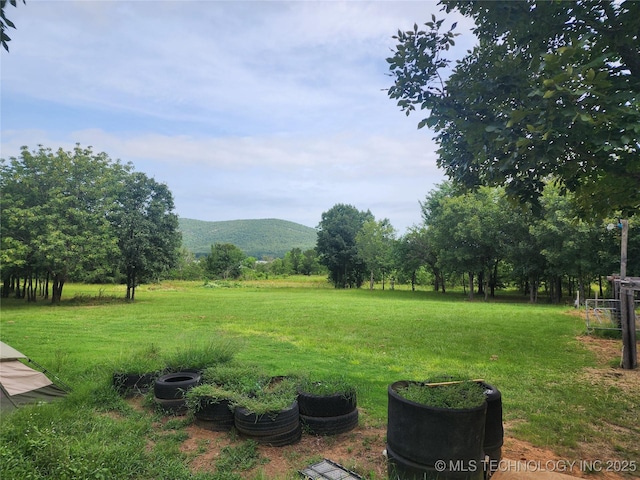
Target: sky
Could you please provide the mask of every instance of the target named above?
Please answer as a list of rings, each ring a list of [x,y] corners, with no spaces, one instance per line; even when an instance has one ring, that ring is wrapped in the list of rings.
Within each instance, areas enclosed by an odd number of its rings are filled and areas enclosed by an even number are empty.
[[[210,221],[277,218],[316,228],[324,212],[340,202],[371,212],[377,220],[388,219],[400,235],[421,222],[420,201],[446,178],[436,164],[436,146],[428,129],[417,130],[420,113],[407,117],[385,91],[393,82],[387,67],[396,32],[446,15],[434,1],[266,1],[28,0],[4,11],[17,28],[8,30],[10,53],[0,52],[1,133],[0,156],[6,159],[19,155],[21,146],[71,150],[76,143],[133,165],[139,171],[170,187],[179,217]],[[469,22],[448,14],[444,26],[458,21],[456,45],[451,52],[452,58],[459,58],[474,44]]]

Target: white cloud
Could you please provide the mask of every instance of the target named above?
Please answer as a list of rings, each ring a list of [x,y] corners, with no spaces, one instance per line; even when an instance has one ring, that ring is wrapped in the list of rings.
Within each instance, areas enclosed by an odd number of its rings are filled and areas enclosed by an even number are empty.
[[[276,217],[316,226],[323,211],[340,202],[371,210],[378,218],[388,217],[400,230],[420,220],[418,201],[443,178],[435,165],[435,148],[427,131],[415,131],[419,117],[406,118],[382,90],[390,85],[385,59],[394,43],[391,37],[397,30],[427,21],[433,13],[442,18],[437,2],[291,1],[36,1],[10,9],[18,30],[12,33],[11,54],[2,54],[2,157],[17,155],[21,145],[71,148],[77,142],[134,164],[136,168],[170,185],[180,216],[210,220]]]

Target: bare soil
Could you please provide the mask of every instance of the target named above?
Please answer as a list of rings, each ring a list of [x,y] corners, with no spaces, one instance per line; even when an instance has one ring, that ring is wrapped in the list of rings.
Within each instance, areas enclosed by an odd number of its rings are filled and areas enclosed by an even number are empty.
[[[367,478],[387,479],[386,461],[383,453],[385,449],[386,427],[367,425],[366,412],[361,410],[361,424],[353,431],[335,436],[323,437],[305,434],[299,443],[283,447],[257,447],[263,463],[242,474],[244,478],[252,479],[262,470],[264,479],[281,479],[294,478],[296,471],[327,458]],[[640,391],[640,369],[629,371],[611,366],[612,360],[620,357],[620,341],[587,336],[582,336],[577,339],[595,353],[598,360],[598,367],[585,369],[583,376],[593,383],[611,383],[622,389],[630,391]],[[213,432],[192,424],[186,427],[189,438],[182,443],[182,450],[191,460],[191,467],[194,472],[215,471],[217,460],[223,447],[240,443],[244,439],[233,433]],[[548,462],[574,460],[561,457],[550,448],[540,448],[510,435],[510,425],[506,422],[502,459],[511,462]],[[585,461],[619,458],[612,445],[584,442],[575,453],[575,458]],[[600,480],[629,480],[630,475],[613,472],[601,472],[591,473],[572,468],[571,475],[584,478],[596,478]]]

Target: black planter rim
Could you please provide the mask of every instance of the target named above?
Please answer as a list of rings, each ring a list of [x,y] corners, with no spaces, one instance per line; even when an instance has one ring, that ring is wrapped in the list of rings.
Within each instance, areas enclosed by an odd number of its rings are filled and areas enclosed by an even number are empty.
[[[245,417],[249,416],[254,415],[258,418],[265,416],[268,416],[284,414],[298,408],[298,404],[297,400],[295,400],[286,407],[276,411],[272,411],[259,414],[252,411],[246,407],[239,405],[235,408],[236,413]]]
[[[474,412],[484,410],[487,408],[487,403],[486,398],[479,406],[470,408],[450,408],[438,407],[417,402],[407,399],[398,393],[395,389],[401,386],[406,386],[410,384],[422,385],[426,384],[424,382],[407,380],[400,380],[389,385],[388,390],[388,395],[399,401],[404,402],[410,405],[427,409],[437,412],[457,413]]]

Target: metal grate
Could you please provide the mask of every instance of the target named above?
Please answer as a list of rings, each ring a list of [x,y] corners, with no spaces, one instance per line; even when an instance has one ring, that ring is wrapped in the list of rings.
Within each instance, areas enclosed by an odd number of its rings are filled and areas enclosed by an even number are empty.
[[[586,323],[587,331],[598,330],[621,330],[621,316],[620,300],[612,299],[585,299]],[[640,301],[635,301],[636,317],[636,330],[640,330]]]
[[[340,480],[362,480],[362,477],[346,469],[340,465],[328,459],[324,459],[323,461],[310,466],[298,472],[306,479],[310,479],[314,480],[317,479]]]

